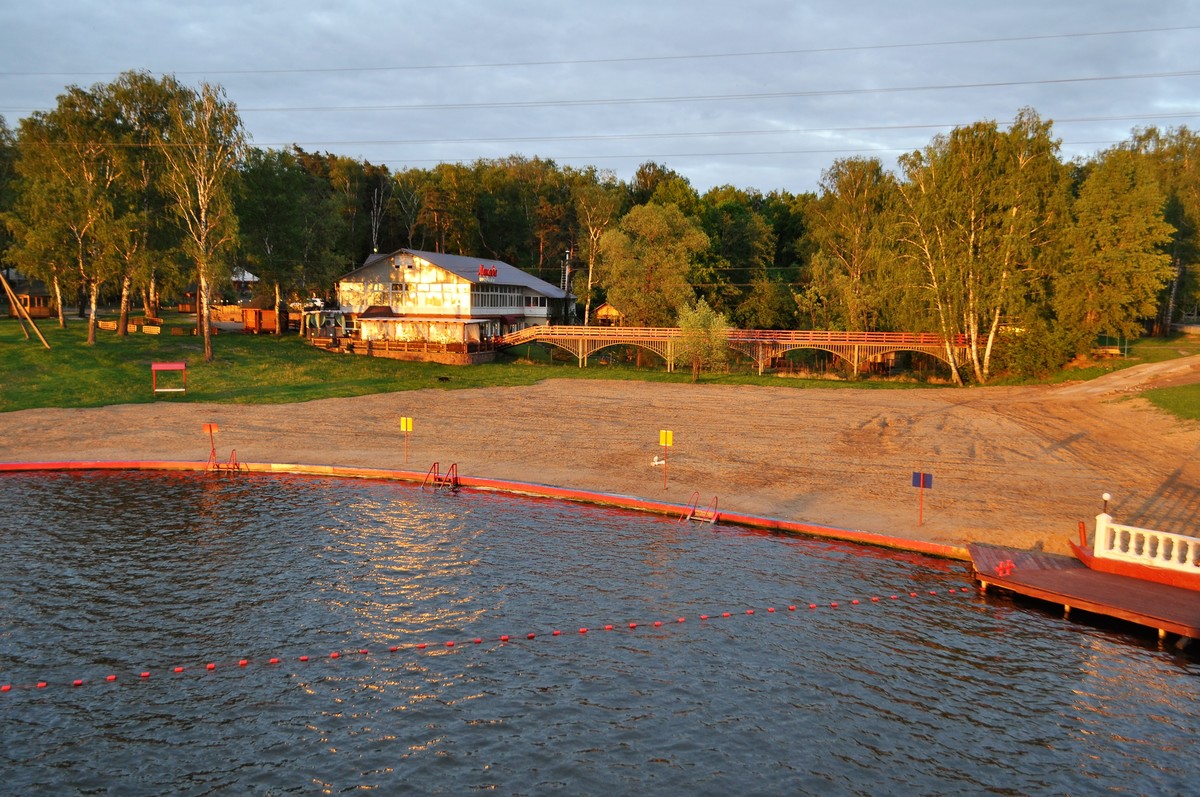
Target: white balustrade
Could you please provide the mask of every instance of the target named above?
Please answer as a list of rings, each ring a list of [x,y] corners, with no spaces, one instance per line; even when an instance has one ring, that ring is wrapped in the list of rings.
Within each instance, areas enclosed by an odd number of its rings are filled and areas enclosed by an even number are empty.
[[[1200,573],[1200,538],[1112,523],[1112,517],[1105,512],[1096,516],[1096,530],[1093,546],[1094,555],[1099,558],[1137,563],[1187,573]]]

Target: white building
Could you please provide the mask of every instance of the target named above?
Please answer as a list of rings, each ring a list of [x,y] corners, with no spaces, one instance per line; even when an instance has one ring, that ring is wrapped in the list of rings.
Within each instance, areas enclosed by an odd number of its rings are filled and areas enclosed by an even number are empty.
[[[457,255],[402,249],[392,253],[373,255],[359,268],[341,277],[336,286],[338,304],[358,331],[360,340],[441,344],[470,351],[497,336],[526,327],[562,319],[568,297],[565,291],[504,262]]]

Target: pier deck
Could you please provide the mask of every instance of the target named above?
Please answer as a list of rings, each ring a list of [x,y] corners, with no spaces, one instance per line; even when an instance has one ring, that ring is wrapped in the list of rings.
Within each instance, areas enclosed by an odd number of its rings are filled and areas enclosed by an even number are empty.
[[[968,546],[976,577],[984,591],[993,586],[1062,606],[1069,615],[1071,608],[1115,618],[1158,630],[1160,639],[1169,633],[1192,639],[1200,638],[1200,592],[1091,570],[1073,557],[1030,551],[1024,551],[976,543]]]

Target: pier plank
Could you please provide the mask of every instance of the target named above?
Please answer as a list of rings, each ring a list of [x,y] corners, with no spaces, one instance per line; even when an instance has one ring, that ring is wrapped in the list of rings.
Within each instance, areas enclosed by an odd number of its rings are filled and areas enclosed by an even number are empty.
[[[1190,638],[1200,638],[1200,593],[1180,588],[1092,570],[1072,557],[1033,551],[1024,551],[976,543],[968,546],[976,576],[984,588],[995,586],[1037,599],[1110,617]]]

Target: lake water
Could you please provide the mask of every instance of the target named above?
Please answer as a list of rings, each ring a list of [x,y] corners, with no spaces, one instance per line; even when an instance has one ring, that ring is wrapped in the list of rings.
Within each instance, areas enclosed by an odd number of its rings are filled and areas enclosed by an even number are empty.
[[[13,794],[304,794],[376,789],[383,794],[906,794],[1184,794],[1193,791],[1200,728],[1199,663],[1137,632],[1065,621],[1050,611],[978,594],[963,563],[572,504],[481,493],[430,493],[399,483],[292,477],[91,473],[0,476],[0,686],[0,791]]]

